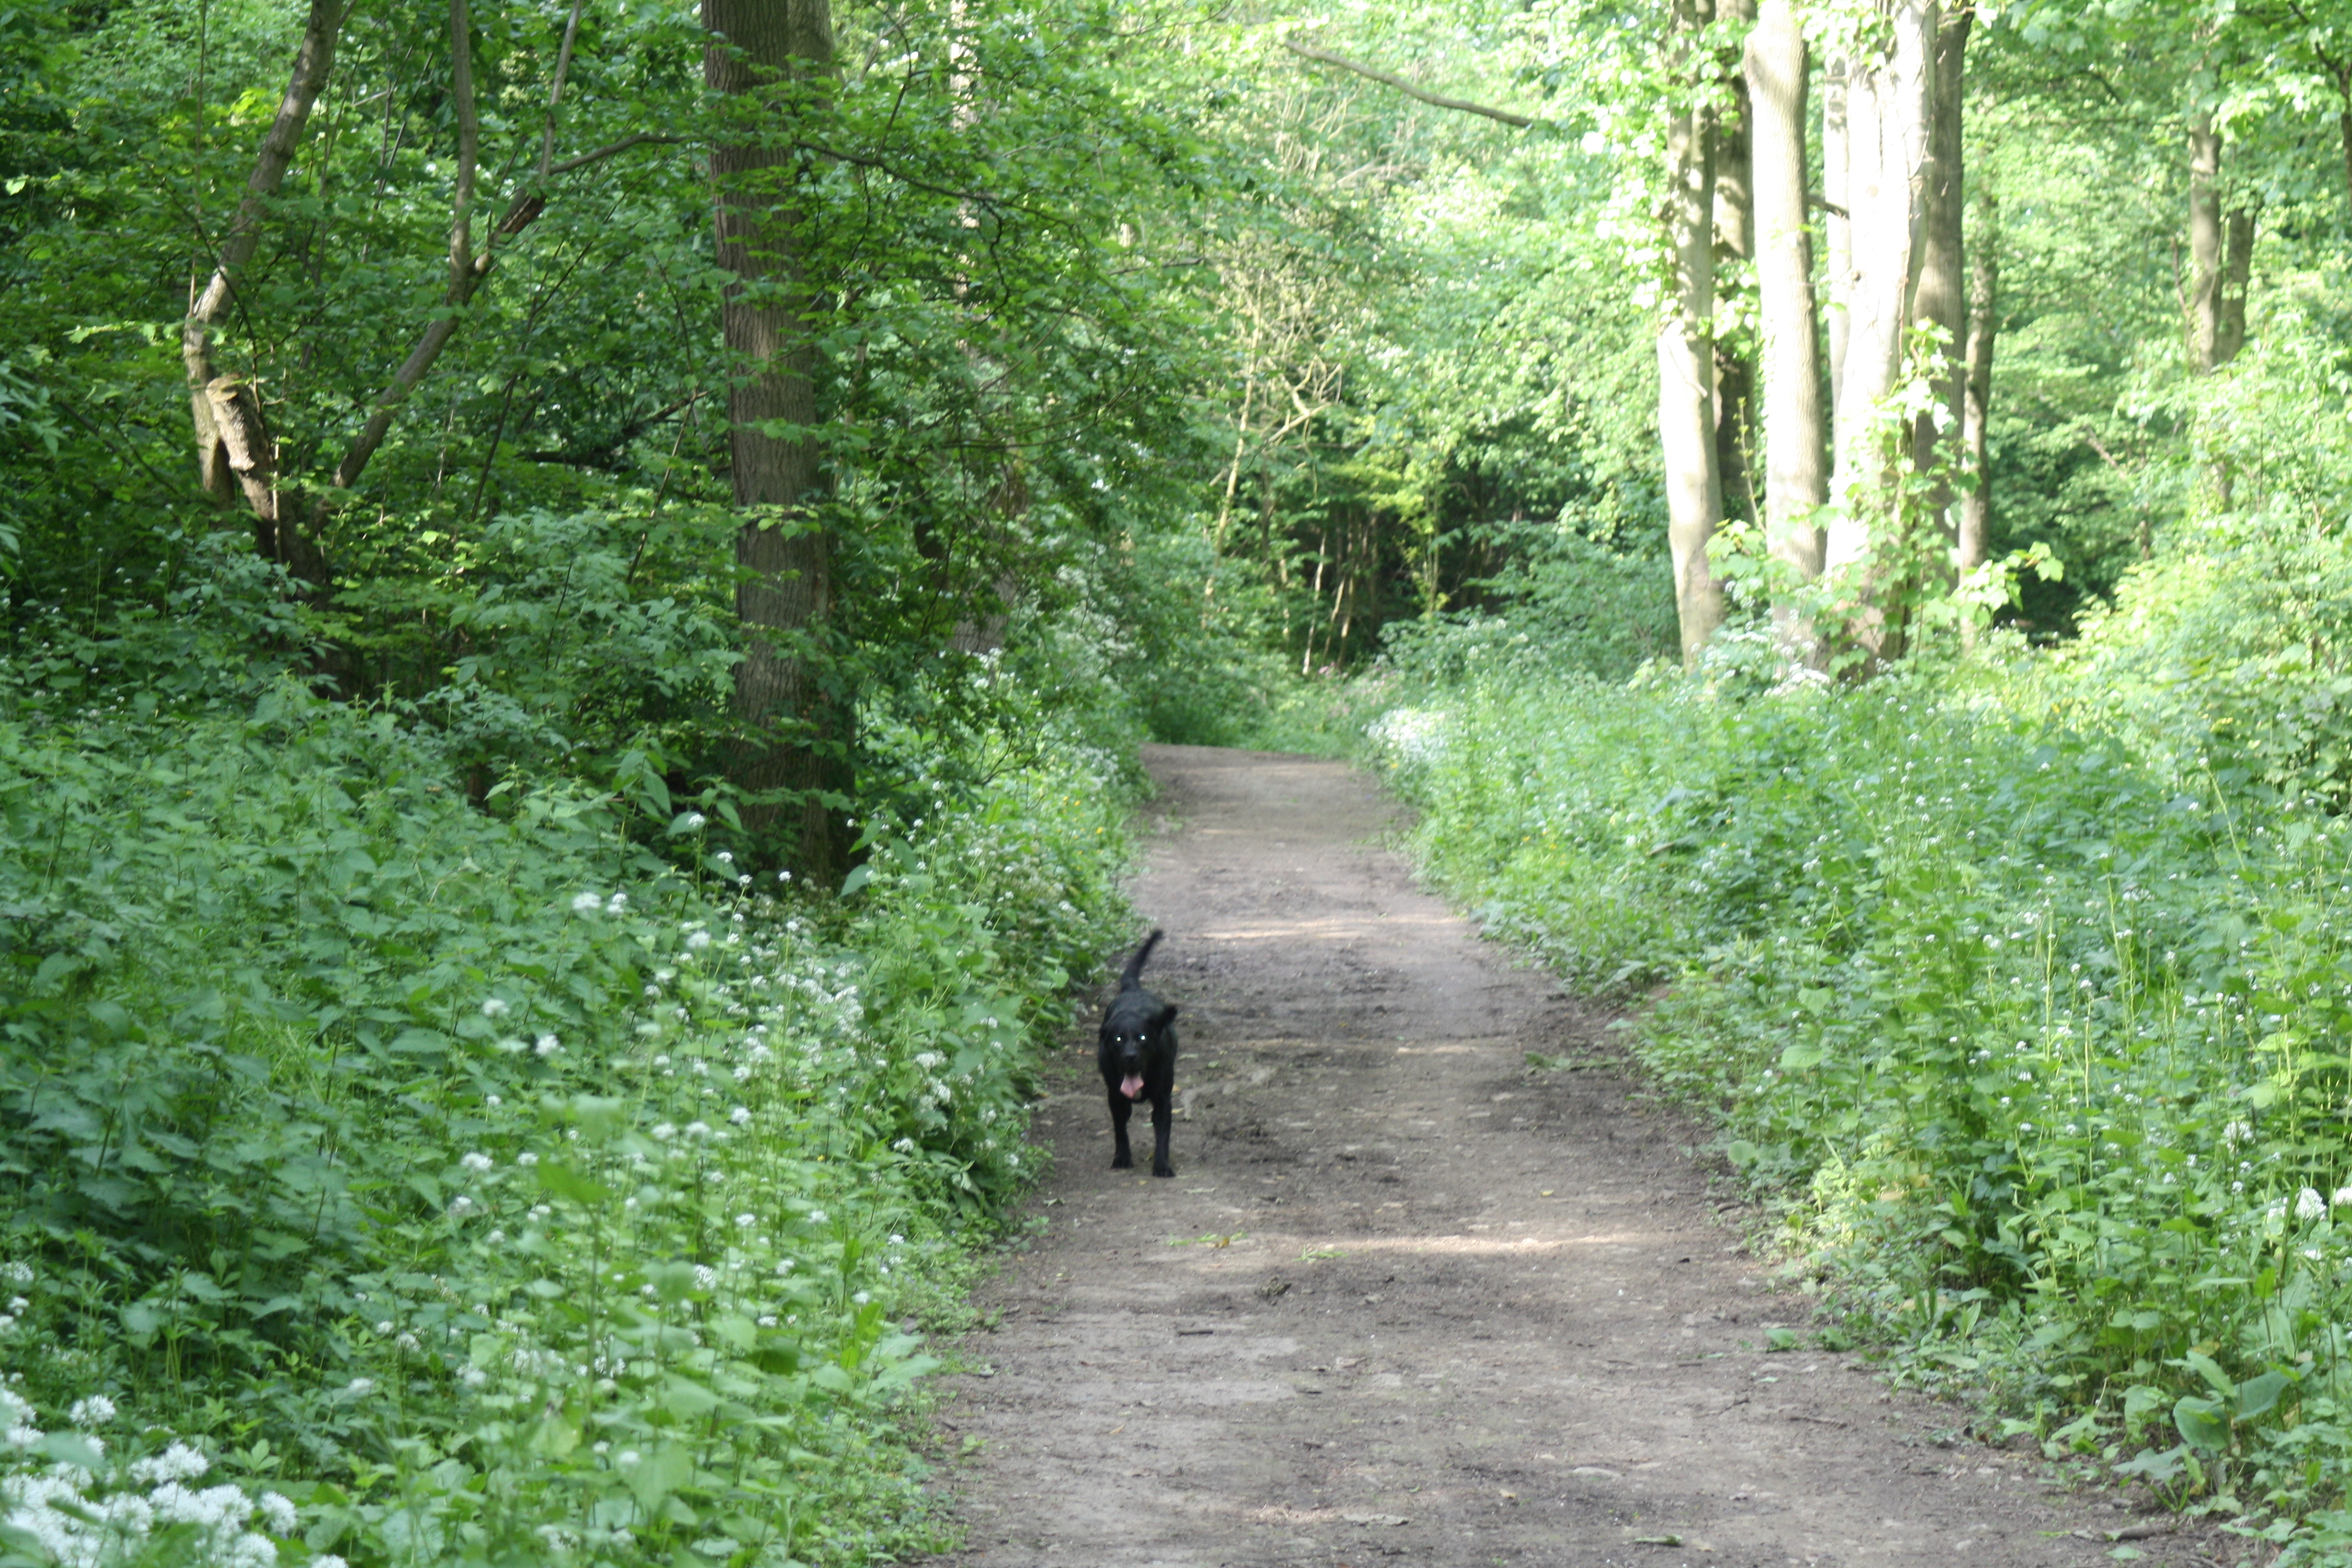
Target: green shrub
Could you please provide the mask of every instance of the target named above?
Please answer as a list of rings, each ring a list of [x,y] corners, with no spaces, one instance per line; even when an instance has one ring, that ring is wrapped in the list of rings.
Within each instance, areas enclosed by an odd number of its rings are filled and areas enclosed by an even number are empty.
[[[1055,723],[1021,691],[974,703],[956,737],[879,721],[870,728],[896,791],[862,826],[870,858],[845,899],[751,885],[700,813],[677,814],[655,853],[609,798],[562,780],[502,784],[474,807],[435,738],[278,682],[249,704],[132,692],[71,711],[37,668],[0,703],[0,1256],[21,1300],[0,1328],[16,1394],[53,1426],[94,1394],[135,1412],[146,1447],[196,1441],[230,1484],[273,1488],[299,1507],[299,1532],[268,1527],[288,1562],[319,1552],[365,1563],[733,1561],[852,1563],[937,1542],[906,1431],[908,1386],[931,1363],[898,1320],[950,1275],[1019,1184],[1033,1064],[1067,1023],[1069,987],[1126,935],[1120,781],[1069,745],[1012,745],[1003,715]],[[0,1461],[7,1488],[59,1457],[53,1445]],[[180,1563],[188,1542],[168,1533],[121,1550]]]
[[[1727,700],[1680,681],[1634,689],[1506,677],[1426,692],[1375,731],[1391,778],[1423,809],[1416,843],[1427,867],[1469,905],[1589,986],[1672,982],[1644,1021],[1640,1054],[1668,1087],[1721,1118],[1723,1152],[1782,1211],[1789,1244],[1834,1284],[1850,1328],[1898,1346],[1912,1374],[1984,1391],[2053,1448],[2093,1451],[2203,1507],[2282,1518],[2339,1497],[2352,1446],[2352,1374],[2343,1325],[2352,1314],[2352,1076],[2342,1044],[2352,1026],[2352,942],[2337,894],[2352,858],[2352,825],[2178,776],[2117,735],[2053,717],[2035,678],[1892,678],[1861,689]]]

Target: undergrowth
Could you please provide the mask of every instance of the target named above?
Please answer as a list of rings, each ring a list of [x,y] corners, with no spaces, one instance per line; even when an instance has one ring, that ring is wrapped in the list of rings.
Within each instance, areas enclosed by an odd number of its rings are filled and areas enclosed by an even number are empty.
[[[867,854],[845,897],[751,880],[700,810],[662,812],[654,781],[627,796],[520,774],[471,801],[459,759],[427,725],[323,701],[252,665],[225,689],[191,658],[186,682],[62,684],[36,658],[0,694],[0,1563],[863,1563],[938,1546],[908,1390],[928,1367],[912,1314],[942,1304],[1027,1170],[1023,1136],[1034,1063],[1067,1022],[1070,991],[1125,934],[1121,777],[992,658],[955,658],[929,682],[953,723],[915,724],[878,703],[866,723],[873,807],[857,820]]]
[[[2091,723],[2055,677],[1980,671],[1889,678],[1858,689],[1737,696],[1696,683],[1485,678],[1430,688],[1375,729],[1387,773],[1423,810],[1414,843],[1428,870],[1488,922],[1590,988],[1669,983],[1644,1021],[1639,1053],[1665,1086],[1720,1117],[1723,1152],[1783,1215],[1787,1240],[1831,1290],[1849,1337],[1876,1339],[1919,1381],[1976,1393],[2054,1454],[2092,1454],[2171,1500],[2317,1554],[2344,1544],[2344,1477],[2352,1459],[2352,920],[2340,893],[2352,865],[2352,825],[2291,795],[2223,787],[2209,755],[2178,770],[2121,726]]]

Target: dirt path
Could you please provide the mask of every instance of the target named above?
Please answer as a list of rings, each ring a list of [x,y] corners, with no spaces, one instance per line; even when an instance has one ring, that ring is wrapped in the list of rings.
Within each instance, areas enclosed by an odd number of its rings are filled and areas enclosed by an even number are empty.
[[[1174,1181],[1110,1171],[1108,1121],[1089,1048],[1071,1051],[1036,1128],[1059,1162],[1035,1208],[1045,1228],[982,1301],[1002,1319],[965,1348],[992,1375],[960,1377],[943,1421],[977,1450],[946,1478],[971,1533],[961,1568],[1456,1564],[2065,1564],[2105,1562],[2110,1532],[2162,1523],[2107,1496],[2053,1492],[2035,1459],[1955,1438],[1958,1412],[1885,1393],[1852,1356],[1765,1350],[1769,1328],[1805,1326],[1803,1299],[1774,1293],[1690,1149],[1696,1131],[1634,1102],[1603,1030],[1612,1015],[1568,999],[1420,890],[1378,837],[1392,818],[1364,776],[1339,764],[1259,753],[1154,746],[1145,758],[1163,789],[1139,906],[1170,932],[1148,979],[1184,1010]],[[2206,1562],[2184,1537],[2140,1540],[2147,1563]],[[1579,1070],[1528,1075],[1527,1050],[1576,1058]]]

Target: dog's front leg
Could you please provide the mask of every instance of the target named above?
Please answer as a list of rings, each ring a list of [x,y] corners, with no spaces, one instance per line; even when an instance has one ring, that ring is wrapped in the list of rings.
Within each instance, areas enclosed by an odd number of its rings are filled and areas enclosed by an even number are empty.
[[[1128,1128],[1132,1108],[1130,1101],[1116,1084],[1108,1088],[1108,1104],[1115,1134],[1115,1156],[1111,1166],[1115,1169],[1130,1168],[1133,1163]],[[1163,1161],[1165,1149],[1165,1129],[1160,1132],[1160,1149]]]
[[[1172,1089],[1162,1089],[1152,1097],[1152,1124],[1154,1132],[1155,1147],[1152,1173],[1155,1177],[1172,1177],[1175,1173],[1170,1160]]]

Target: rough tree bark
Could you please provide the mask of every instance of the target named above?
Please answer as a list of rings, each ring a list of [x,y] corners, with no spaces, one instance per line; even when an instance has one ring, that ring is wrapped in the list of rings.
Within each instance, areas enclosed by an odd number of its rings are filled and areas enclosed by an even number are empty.
[[[1817,513],[1827,499],[1827,431],[1823,414],[1819,328],[1806,199],[1807,48],[1793,0],[1762,0],[1758,24],[1748,38],[1743,64],[1750,108],[1750,140],[1757,249],[1768,545],[1772,556],[1801,581],[1818,577],[1823,565],[1824,535]],[[1791,664],[1820,668],[1824,652],[1818,631],[1800,608],[1784,599],[1772,609],[1779,642]]]
[[[286,563],[309,582],[323,579],[323,563],[307,540],[279,520],[273,444],[262,421],[259,397],[249,379],[219,374],[213,359],[213,331],[259,246],[267,206],[283,184],[308,120],[331,74],[346,8],[341,0],[312,0],[288,85],[233,217],[220,241],[209,279],[194,300],[183,322],[182,347],[202,484],[216,500],[226,505],[240,487],[255,516],[257,546],[263,556]]]
[[[1947,335],[1945,364],[1939,388],[1942,420],[1927,410],[1918,416],[1913,434],[1913,466],[1923,472],[1935,468],[1942,445],[1947,458],[1962,425],[1968,324],[1963,239],[1964,185],[1962,129],[1965,47],[1975,17],[1973,0],[1966,0],[1943,13],[1936,30],[1930,77],[1931,107],[1921,241],[1913,294],[1913,320],[1940,327]],[[1939,486],[1931,504],[1948,537],[1954,537],[1949,484]]]
[[[1694,660],[1722,622],[1725,597],[1706,552],[1722,516],[1722,493],[1716,457],[1711,338],[1714,300],[1713,177],[1706,112],[1697,100],[1693,37],[1710,20],[1711,0],[1673,0],[1672,61],[1690,95],[1672,113],[1667,129],[1666,186],[1663,213],[1672,274],[1672,294],[1656,344],[1659,376],[1659,419],[1681,644],[1685,664]]]
[[[1987,453],[1987,426],[1996,333],[2000,231],[1998,199],[1988,191],[1980,201],[1976,239],[1969,251],[1969,315],[1961,429],[1968,469],[1975,476],[1975,483],[1959,497],[1957,563],[1963,575],[1988,559],[1993,504]]]
[[[840,805],[848,789],[848,706],[830,686],[823,649],[835,612],[831,535],[809,517],[808,502],[821,484],[814,378],[817,363],[811,321],[820,304],[804,262],[809,216],[802,197],[801,157],[781,130],[819,104],[835,63],[829,0],[703,0],[702,23],[714,37],[706,53],[706,81],[735,103],[734,129],[711,152],[719,265],[733,277],[722,306],[722,335],[734,367],[728,405],[732,488],[738,506],[752,511],[738,533],[738,612],[746,630],[745,659],[737,668],[734,714],[744,734],[730,762],[730,781],[747,795],[746,826],[790,839],[789,862],[818,886],[838,885],[850,850]]]
[[[2252,253],[2255,237],[2256,212],[2250,207],[2230,210],[2224,220],[2224,249],[2213,339],[2215,367],[2231,363],[2242,348],[2246,339],[2246,319]]]
[[[1827,300],[1828,380],[1827,397],[1833,416],[1842,384],[1850,325],[1853,270],[1851,143],[1848,121],[1848,67],[1844,58],[1830,59],[1823,73],[1822,123],[1823,205],[1824,278]]]
[[[1890,468],[1878,417],[1879,406],[1896,384],[1911,316],[1912,289],[1926,216],[1931,73],[1937,16],[1935,0],[1893,0],[1885,10],[1893,27],[1884,53],[1849,60],[1846,88],[1853,269],[1847,341],[1835,400],[1835,496],[1843,503],[1829,527],[1825,569],[1853,568],[1862,605],[1849,630],[1873,662],[1895,660],[1906,648],[1901,541],[1891,535],[1891,501],[1901,473]]]
[[[2230,363],[2243,347],[2252,253],[2256,237],[2257,213],[2251,205],[2224,210],[2221,180],[2222,137],[2207,111],[2199,111],[2189,121],[2190,184],[2187,223],[2190,268],[2184,300],[2190,361],[2195,373],[2204,375]]]
[[[1717,270],[1713,338],[1716,460],[1725,511],[1760,522],[1762,516],[1761,496],[1752,465],[1758,367],[1727,329],[1741,302],[1723,288],[1723,277],[1734,266],[1752,262],[1756,255],[1749,93],[1743,75],[1734,74],[1727,84],[1728,106],[1710,117],[1711,159],[1715,180],[1713,207]],[[1753,23],[1757,0],[1717,0],[1717,20]]]
[[[2200,110],[2189,122],[2189,184],[2187,221],[2189,269],[2185,304],[2190,363],[2197,374],[2210,374],[2220,363],[2221,310],[2224,239],[2220,185],[2221,138],[2210,111]]]

